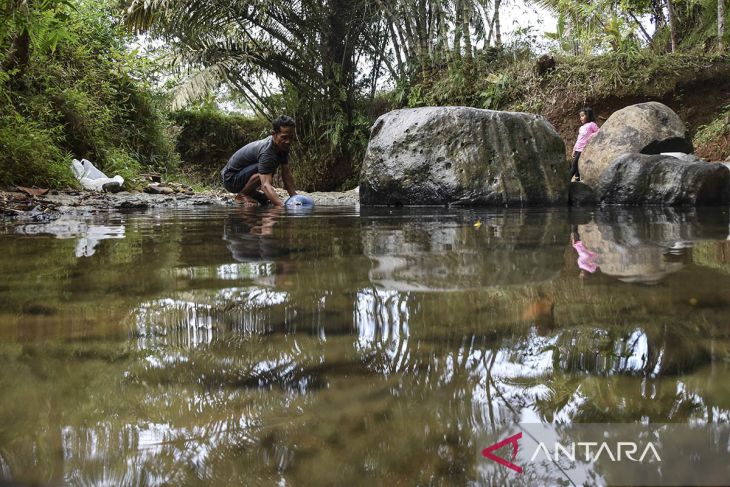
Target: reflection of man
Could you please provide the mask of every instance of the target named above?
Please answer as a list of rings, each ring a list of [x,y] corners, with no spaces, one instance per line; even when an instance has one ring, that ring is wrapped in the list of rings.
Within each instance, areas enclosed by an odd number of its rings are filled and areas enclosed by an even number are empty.
[[[244,202],[245,206],[256,206],[259,202],[264,203],[268,200],[276,206],[284,206],[274,188],[272,182],[277,169],[281,166],[281,176],[286,190],[291,197],[296,194],[294,180],[288,165],[289,149],[296,137],[295,122],[292,118],[282,115],[273,121],[271,135],[264,139],[249,143],[235,152],[221,172],[224,186],[230,192],[237,193],[236,199]]]
[[[234,259],[239,262],[263,262],[289,254],[289,249],[283,246],[277,241],[266,237],[271,235],[278,216],[284,211],[277,208],[270,208],[262,211],[254,208],[241,208],[236,211],[230,213],[224,222],[223,238]]]
[[[292,287],[296,282],[296,270],[295,263],[292,259],[293,250],[285,240],[270,238],[278,218],[282,215],[283,209],[279,208],[270,208],[262,209],[243,207],[230,212],[224,221],[223,234],[223,239],[234,261],[259,265],[273,264],[272,268],[267,265],[251,277],[256,284],[269,287],[277,286],[287,288]]]

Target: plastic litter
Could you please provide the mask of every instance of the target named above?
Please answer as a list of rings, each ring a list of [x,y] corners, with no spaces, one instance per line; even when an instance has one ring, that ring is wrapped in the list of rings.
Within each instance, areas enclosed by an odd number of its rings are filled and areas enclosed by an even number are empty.
[[[117,192],[121,190],[124,182],[122,176],[116,175],[112,178],[107,177],[104,173],[94,166],[94,164],[86,159],[81,160],[73,159],[71,167],[73,173],[84,189],[96,191]]]
[[[284,206],[288,209],[308,209],[314,207],[314,201],[310,197],[303,195],[298,194],[288,198],[284,203]]]

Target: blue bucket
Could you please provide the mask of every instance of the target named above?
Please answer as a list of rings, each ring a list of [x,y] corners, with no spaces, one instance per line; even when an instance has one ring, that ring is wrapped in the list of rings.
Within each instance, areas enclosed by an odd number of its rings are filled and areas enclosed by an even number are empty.
[[[310,197],[303,195],[298,194],[288,198],[284,203],[284,206],[288,209],[308,209],[314,207],[314,201]]]

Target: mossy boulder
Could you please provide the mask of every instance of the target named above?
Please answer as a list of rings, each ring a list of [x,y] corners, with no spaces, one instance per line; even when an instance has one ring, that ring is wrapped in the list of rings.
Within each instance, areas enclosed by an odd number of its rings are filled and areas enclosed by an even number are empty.
[[[688,206],[727,205],[730,199],[730,170],[723,164],[700,161],[695,162],[664,155],[625,154],[615,159],[602,174],[596,186],[596,195],[601,204]]]
[[[568,196],[569,169],[564,157],[565,144],[552,126],[541,116],[525,113],[503,112],[462,107],[426,107],[391,111],[379,117],[373,126],[362,168],[360,183],[360,202],[364,205],[450,205],[491,206],[566,205]]]
[[[579,166],[582,181],[595,188],[602,174],[617,157],[625,153],[658,154],[665,152],[678,152],[689,153],[693,152],[693,146],[686,127],[677,114],[664,104],[657,102],[647,102],[626,107],[613,113],[600,128],[599,132],[592,137],[581,155]]]

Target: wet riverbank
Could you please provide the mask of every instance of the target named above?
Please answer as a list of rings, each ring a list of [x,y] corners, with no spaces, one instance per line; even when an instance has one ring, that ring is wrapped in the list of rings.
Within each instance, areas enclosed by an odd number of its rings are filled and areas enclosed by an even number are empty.
[[[52,221],[64,215],[77,215],[92,214],[102,211],[117,211],[152,208],[192,208],[204,206],[238,206],[233,194],[221,191],[208,191],[191,194],[178,193],[174,194],[151,194],[140,192],[103,193],[84,191],[54,191],[39,196],[35,196],[20,192],[9,192],[0,192],[0,220],[28,222]],[[316,206],[354,206],[359,204],[359,197],[357,189],[344,192],[299,192],[312,198]],[[286,199],[286,192],[280,191],[280,196]]]

